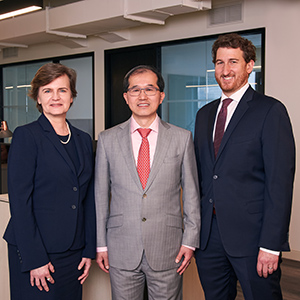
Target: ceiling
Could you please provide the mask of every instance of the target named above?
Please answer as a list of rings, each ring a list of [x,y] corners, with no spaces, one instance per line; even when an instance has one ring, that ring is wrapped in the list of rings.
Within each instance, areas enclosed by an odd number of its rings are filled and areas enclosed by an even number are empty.
[[[0,48],[15,47],[22,47],[26,48],[32,45],[40,43],[55,42],[62,44],[70,48],[87,47],[88,36],[98,36],[110,42],[118,41],[127,39],[120,31],[145,24],[153,24],[164,25],[167,18],[174,15],[188,13],[211,8],[211,0],[204,1],[194,0],[154,0],[150,1],[132,0],[43,0],[43,10],[38,11],[8,19],[0,20]],[[7,1],[22,2],[25,0],[2,0]]]

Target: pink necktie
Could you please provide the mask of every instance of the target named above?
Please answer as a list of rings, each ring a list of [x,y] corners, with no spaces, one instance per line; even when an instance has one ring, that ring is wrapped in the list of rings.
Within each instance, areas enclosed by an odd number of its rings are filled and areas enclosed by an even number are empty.
[[[216,124],[214,142],[214,149],[215,157],[216,157],[222,140],[224,133],[225,124],[227,115],[227,109],[228,105],[232,102],[232,99],[228,98],[226,99],[224,99],[223,102],[222,107],[218,115]]]
[[[140,134],[142,138],[142,142],[139,151],[137,163],[137,169],[143,189],[145,189],[147,181],[149,176],[150,170],[150,156],[149,143],[147,138],[151,130],[152,129],[139,128],[138,131]]]

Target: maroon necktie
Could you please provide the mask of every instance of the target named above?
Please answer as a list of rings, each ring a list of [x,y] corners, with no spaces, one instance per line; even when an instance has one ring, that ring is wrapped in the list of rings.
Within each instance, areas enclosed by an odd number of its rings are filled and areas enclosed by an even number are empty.
[[[143,189],[145,189],[147,181],[149,176],[150,170],[150,156],[149,143],[147,138],[151,130],[151,129],[150,129],[141,128],[137,129],[140,134],[142,138],[142,142],[139,151],[137,163],[137,169]]]
[[[222,140],[224,133],[225,124],[227,115],[227,109],[228,105],[232,102],[232,99],[228,98],[226,99],[224,99],[223,102],[221,109],[218,115],[216,124],[214,142],[214,149],[215,157],[216,157]]]

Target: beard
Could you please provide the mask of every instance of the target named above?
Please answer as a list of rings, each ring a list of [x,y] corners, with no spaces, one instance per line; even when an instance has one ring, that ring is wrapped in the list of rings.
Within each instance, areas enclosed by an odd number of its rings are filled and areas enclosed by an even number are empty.
[[[236,74],[232,74],[224,76],[225,75],[216,76],[216,80],[222,90],[225,94],[230,94],[230,95],[236,92],[248,82],[248,73],[244,73],[238,76]]]

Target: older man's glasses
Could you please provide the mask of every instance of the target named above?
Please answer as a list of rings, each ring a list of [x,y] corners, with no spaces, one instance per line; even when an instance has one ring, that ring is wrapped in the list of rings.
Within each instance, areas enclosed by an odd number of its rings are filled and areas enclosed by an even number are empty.
[[[133,97],[136,97],[140,95],[142,91],[148,96],[152,96],[156,95],[157,91],[159,91],[159,89],[155,87],[149,86],[150,87],[143,88],[137,87],[133,87],[129,89],[128,90],[129,95]]]

